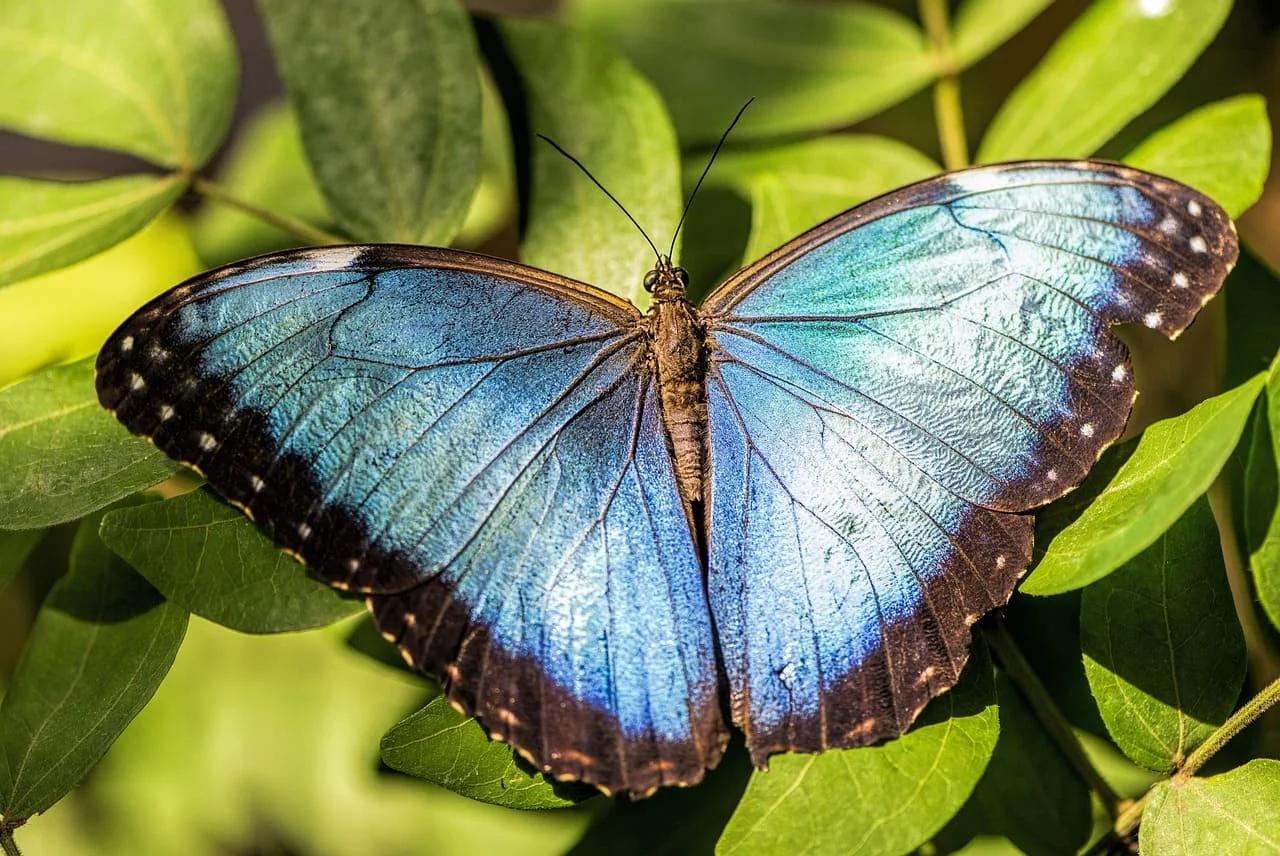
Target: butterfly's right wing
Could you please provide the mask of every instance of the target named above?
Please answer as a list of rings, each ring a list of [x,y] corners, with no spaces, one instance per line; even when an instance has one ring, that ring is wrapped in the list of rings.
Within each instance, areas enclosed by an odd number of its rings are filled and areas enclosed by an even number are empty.
[[[115,332],[99,358],[99,398],[132,430],[205,473],[210,483],[327,582],[366,595],[381,631],[421,670],[446,679],[451,700],[552,775],[642,794],[658,786],[696,782],[718,759],[726,736],[719,712],[713,642],[700,568],[660,426],[655,385],[635,308],[600,291],[526,267],[452,251],[373,246],[311,250],[269,256],[201,276],[155,300]]]

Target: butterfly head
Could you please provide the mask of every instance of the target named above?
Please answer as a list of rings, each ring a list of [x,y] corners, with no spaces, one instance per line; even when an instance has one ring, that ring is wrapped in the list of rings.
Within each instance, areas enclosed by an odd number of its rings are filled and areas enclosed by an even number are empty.
[[[652,294],[655,302],[659,303],[683,300],[688,283],[688,273],[684,268],[673,265],[669,256],[659,256],[657,265],[645,275],[643,282],[645,289]]]

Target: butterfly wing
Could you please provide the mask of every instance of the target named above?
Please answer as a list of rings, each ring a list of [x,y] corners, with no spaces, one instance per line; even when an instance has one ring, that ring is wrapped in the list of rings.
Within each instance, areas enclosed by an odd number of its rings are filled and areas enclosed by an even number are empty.
[[[1135,393],[1126,349],[1108,325],[1136,321],[1175,337],[1218,289],[1237,255],[1234,228],[1218,205],[1185,185],[1115,164],[1033,162],[981,168],[931,179],[853,209],[793,241],[725,283],[704,304],[712,350],[708,378],[711,444],[709,563],[711,606],[730,683],[733,713],[759,764],[772,752],[858,745],[899,734],[929,699],[954,683],[967,656],[970,624],[1007,599],[1030,558],[1031,521],[1018,513],[1054,499],[1076,484],[1123,428]]]
[[[417,668],[446,679],[452,700],[553,775],[640,794],[661,785],[696,782],[718,759],[724,741],[709,615],[698,560],[663,439],[647,349],[634,307],[595,289],[522,266],[457,252],[404,247],[348,247],[285,253],[222,269],[186,283],[142,309],[112,336],[98,360],[98,396],[132,430],[203,472],[213,486],[330,584],[366,594],[377,624]]]

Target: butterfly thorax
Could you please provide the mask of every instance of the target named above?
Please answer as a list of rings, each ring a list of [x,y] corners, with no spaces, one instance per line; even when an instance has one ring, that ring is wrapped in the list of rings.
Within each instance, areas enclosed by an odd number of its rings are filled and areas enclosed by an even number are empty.
[[[664,258],[645,280],[653,292],[654,300],[647,319],[659,387],[662,416],[674,462],[680,492],[687,504],[703,500],[703,478],[706,464],[705,445],[708,417],[705,383],[705,331],[696,309],[684,296],[688,277],[682,269],[673,267],[668,259]]]

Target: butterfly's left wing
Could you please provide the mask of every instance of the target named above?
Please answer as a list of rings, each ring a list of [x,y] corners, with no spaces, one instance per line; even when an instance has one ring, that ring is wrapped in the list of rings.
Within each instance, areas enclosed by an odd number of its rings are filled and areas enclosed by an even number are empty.
[[[733,714],[759,764],[773,752],[859,745],[901,733],[930,698],[954,683],[967,656],[970,624],[1007,599],[1030,558],[1031,519],[1018,513],[1056,498],[1082,479],[1101,451],[1122,432],[1135,393],[1126,351],[1108,325],[1135,321],[1174,337],[1218,289],[1237,254],[1234,230],[1224,212],[1208,198],[1178,183],[1115,164],[1038,162],[980,168],[924,181],[844,213],[785,246],[727,282],[703,304],[712,349],[708,377],[711,447],[709,562],[711,605],[732,694]]]

